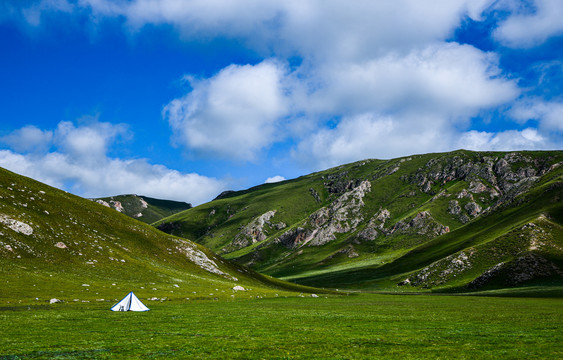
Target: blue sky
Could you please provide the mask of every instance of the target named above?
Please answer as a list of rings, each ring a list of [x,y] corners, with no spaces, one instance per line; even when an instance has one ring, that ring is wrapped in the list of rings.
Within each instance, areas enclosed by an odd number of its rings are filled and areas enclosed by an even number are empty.
[[[302,0],[297,1],[157,0],[10,0],[0,3],[0,166],[88,198],[128,193],[200,203],[209,200],[225,189],[242,189],[270,181],[288,179],[333,166],[367,158],[391,158],[417,153],[448,151],[461,148],[477,150],[563,149],[563,2],[559,0],[438,0],[358,1]]]

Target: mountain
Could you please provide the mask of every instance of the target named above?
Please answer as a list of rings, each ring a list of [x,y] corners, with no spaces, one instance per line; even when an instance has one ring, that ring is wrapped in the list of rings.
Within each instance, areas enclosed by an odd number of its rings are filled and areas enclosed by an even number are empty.
[[[98,203],[72,195],[0,168],[0,303],[29,303],[47,301],[55,298],[65,301],[114,301],[133,291],[142,299],[207,299],[273,295],[297,291],[314,291],[258,274],[215,255],[207,249],[188,240],[171,236]]]
[[[417,155],[388,160],[365,160],[279,183],[261,185],[244,191],[227,192],[213,201],[160,220],[153,225],[166,232],[191,239],[228,258],[267,274],[303,284],[326,287],[411,291],[430,289],[434,291],[470,291],[538,285],[542,287],[563,285],[563,151],[511,152],[476,152],[460,150],[448,153]]]
[[[192,208],[191,204],[184,202],[157,199],[138,195],[131,194],[127,195],[120,195],[110,197],[91,199],[105,206],[110,207],[126,215],[134,218],[146,223],[150,224],[164,218],[174,214]]]

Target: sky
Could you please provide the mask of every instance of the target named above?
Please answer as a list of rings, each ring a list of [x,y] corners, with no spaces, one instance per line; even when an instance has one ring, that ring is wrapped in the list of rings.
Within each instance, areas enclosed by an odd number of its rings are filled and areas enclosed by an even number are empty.
[[[378,1],[286,0],[5,0],[0,2],[0,166],[87,198],[131,193],[198,204],[209,201],[223,191],[245,189],[259,184],[294,178],[312,172],[368,158],[386,159],[415,154],[456,150],[563,150],[563,0],[382,0]]]

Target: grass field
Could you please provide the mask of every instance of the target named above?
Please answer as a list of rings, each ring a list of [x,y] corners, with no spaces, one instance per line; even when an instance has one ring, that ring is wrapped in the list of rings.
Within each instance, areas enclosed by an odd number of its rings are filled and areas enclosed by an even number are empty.
[[[197,301],[150,303],[151,311],[144,313],[110,313],[108,303],[71,303],[35,306],[0,307],[0,359],[75,359],[132,358],[273,359],[452,358],[550,359],[563,357],[563,299],[502,298],[422,295],[418,296],[361,294],[348,296],[273,298],[232,301]]]

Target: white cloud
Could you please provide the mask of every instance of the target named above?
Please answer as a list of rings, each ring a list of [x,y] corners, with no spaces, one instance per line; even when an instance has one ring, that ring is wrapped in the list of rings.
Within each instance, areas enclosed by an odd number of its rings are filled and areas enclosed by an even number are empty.
[[[538,120],[540,124],[540,128],[546,131],[563,133],[563,102],[552,101],[550,102],[535,98],[522,100],[516,103],[509,112],[509,115],[517,121],[522,124],[526,123],[529,120]]]
[[[313,111],[325,111],[340,114],[364,112],[376,110],[380,112],[403,112],[411,110],[445,114],[455,117],[471,114],[480,109],[502,104],[515,98],[519,91],[515,82],[501,77],[497,57],[491,53],[486,53],[470,46],[453,43],[436,43],[423,48],[414,50],[404,55],[393,53],[364,62],[344,63],[322,67],[317,75],[319,84],[324,82],[324,86],[311,95],[310,106]]]
[[[493,36],[506,46],[518,48],[526,48],[536,46],[541,44],[551,37],[563,35],[563,1],[559,0],[533,0],[533,11],[530,11],[530,7],[524,2],[518,1],[506,0],[501,2],[498,6],[502,9],[508,9],[513,12],[506,20],[500,23],[498,28],[494,32]]]
[[[30,7],[36,15],[27,21],[35,25],[41,12],[54,11],[73,11],[89,13],[97,23],[102,17],[123,18],[131,29],[138,29],[148,24],[167,24],[175,26],[187,37],[202,36],[206,37],[221,36],[241,38],[254,48],[269,52],[272,48],[278,53],[292,54],[296,52],[305,57],[313,57],[318,61],[329,58],[358,59],[378,55],[385,49],[408,49],[419,44],[443,39],[449,36],[464,15],[478,19],[485,8],[491,4],[493,0],[434,0],[430,6],[427,2],[416,0],[376,1],[360,0],[351,3],[339,0],[273,0],[269,1],[253,0],[193,0],[189,1],[173,0],[144,0],[122,1],[98,0],[79,0],[74,7],[66,0],[43,0]]]
[[[496,133],[486,132],[481,132],[473,130],[465,133],[461,136],[458,143],[460,148],[478,151],[492,150],[497,151],[528,150],[553,149],[554,144],[550,142],[535,129],[531,128],[520,130],[509,130]]]
[[[255,161],[275,142],[289,138],[298,145],[292,151],[293,158],[315,169],[370,157],[390,157],[423,152],[452,150],[461,147],[485,149],[540,148],[556,144],[549,135],[561,131],[561,104],[556,102],[518,102],[509,114],[523,125],[529,119],[537,119],[540,126],[520,131],[509,130],[498,133],[467,131],[471,118],[488,109],[509,105],[522,94],[516,80],[508,78],[501,71],[497,54],[484,52],[471,46],[448,42],[465,15],[476,20],[499,9],[508,11],[509,15],[496,29],[494,36],[506,46],[523,47],[536,45],[563,32],[563,3],[559,0],[534,0],[535,12],[524,11],[520,0],[437,0],[430,3],[417,0],[380,1],[302,0],[243,0],[235,2],[227,0],[135,0],[129,1],[79,0],[73,9],[88,14],[96,21],[104,17],[122,18],[128,28],[135,31],[148,24],[173,26],[185,37],[191,40],[225,37],[239,39],[247,46],[269,57],[287,58],[296,55],[304,60],[299,67],[290,71],[281,60],[267,60],[255,65],[230,65],[208,79],[191,79],[192,90],[184,96],[173,100],[164,107],[163,114],[173,129],[175,142],[192,154],[247,161]],[[122,133],[108,134],[99,129],[100,138],[72,130],[77,138],[59,144],[65,153],[74,158],[104,159],[107,139],[112,139]],[[67,0],[44,0],[38,4],[58,3],[65,6]],[[40,11],[53,11],[56,7],[36,6]],[[84,148],[81,139],[85,139],[91,143]]]
[[[265,182],[263,183],[273,183],[280,182],[286,180],[285,177],[278,175],[275,176],[267,178]]]
[[[76,127],[72,122],[64,121],[59,123],[55,132],[55,143],[60,150],[78,161],[82,161],[91,165],[95,164],[96,162],[104,160],[110,144],[118,137],[128,136],[127,126],[120,124],[116,125],[112,124],[94,121],[85,126]]]
[[[108,157],[106,151],[111,142],[124,131],[123,126],[97,122],[78,127],[69,122],[60,122],[56,130],[52,145],[58,150],[51,152],[37,152],[23,154],[11,150],[0,150],[0,166],[20,174],[31,177],[55,187],[62,188],[85,197],[97,197],[133,193],[159,198],[191,202],[196,205],[210,200],[226,188],[226,184],[220,180],[203,176],[195,173],[182,173],[164,166],[151,164],[146,159],[118,159]],[[11,136],[17,136],[29,132],[29,127],[14,132]]]
[[[163,114],[168,120],[175,132],[176,141],[195,153],[239,160],[254,160],[257,152],[266,148],[276,139],[280,120],[289,110],[283,82],[284,67],[272,61],[265,61],[256,65],[230,65],[211,78],[192,82],[193,90],[183,97],[172,101],[165,107]]]
[[[310,94],[306,102],[308,111],[342,116],[335,126],[321,128],[309,136],[303,136],[292,156],[315,170],[370,157],[387,158],[417,153],[454,150],[458,147],[457,140],[468,123],[470,117],[478,115],[480,111],[510,102],[520,94],[515,81],[501,77],[496,56],[465,45],[451,44],[436,44],[402,55],[392,54],[363,63],[342,64],[323,68],[319,78],[325,80],[325,86]]]
[[[29,125],[14,131],[10,134],[1,138],[0,139],[0,143],[4,143],[13,149],[19,152],[40,152],[47,151],[51,145],[53,137],[53,131],[43,131],[35,126]]]

